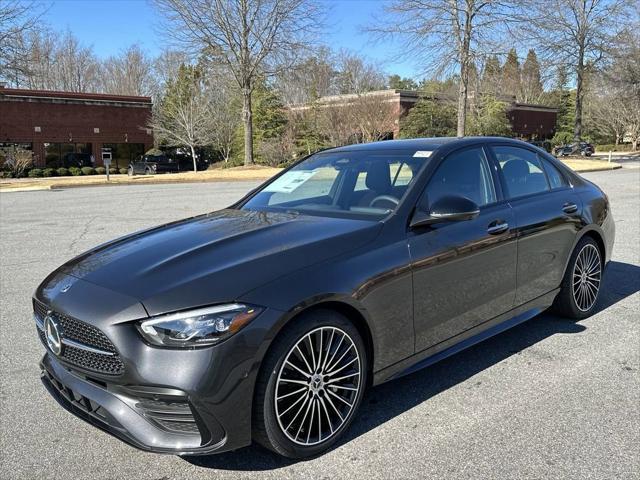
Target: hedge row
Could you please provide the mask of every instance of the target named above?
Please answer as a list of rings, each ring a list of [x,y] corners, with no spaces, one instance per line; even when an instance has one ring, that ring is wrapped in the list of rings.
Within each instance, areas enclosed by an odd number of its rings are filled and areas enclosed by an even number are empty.
[[[66,168],[62,167],[57,169],[51,168],[46,168],[42,169],[38,168],[32,168],[23,172],[22,177],[37,178],[45,177],[68,176],[72,176],[105,175],[107,170],[103,167],[81,167],[83,168],[75,167]],[[109,168],[109,174],[127,174],[127,168],[122,168],[118,169],[114,168]],[[0,176],[2,178],[10,178],[14,176],[11,171],[1,171]]]
[[[605,153],[610,151],[615,152],[624,152],[632,150],[632,144],[619,144],[618,145],[612,144],[604,144],[595,146],[595,151],[601,153]]]

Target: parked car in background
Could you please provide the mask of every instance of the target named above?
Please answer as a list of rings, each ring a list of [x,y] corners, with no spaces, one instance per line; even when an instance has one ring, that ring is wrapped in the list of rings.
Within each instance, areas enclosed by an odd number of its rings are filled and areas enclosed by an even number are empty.
[[[181,171],[179,159],[166,155],[148,155],[146,154],[141,156],[138,160],[131,163],[128,168],[128,172],[129,176],[140,174],[152,175],[158,173],[176,173]]]
[[[67,168],[76,167],[80,168],[85,167],[93,167],[94,165],[93,160],[91,154],[85,153],[68,153],[63,156],[62,163],[62,167]]]
[[[158,173],[173,173],[189,171],[193,171],[193,163],[191,156],[181,155],[180,154],[174,155],[168,154],[156,155],[144,154],[136,161],[129,164],[128,171],[129,176],[141,174],[150,175]],[[206,170],[209,163],[197,160],[197,170]]]
[[[572,155],[591,156],[595,151],[593,145],[589,143],[581,141],[582,142],[578,142],[554,148],[554,154],[557,156],[568,156]]]
[[[354,418],[366,389],[425,367],[529,319],[553,306],[558,315],[582,320],[597,311],[602,279],[614,245],[615,227],[607,195],[546,152],[524,142],[504,138],[468,137],[384,141],[330,149],[306,157],[225,209],[155,227],[101,245],[70,260],[47,277],[33,294],[35,328],[47,352],[41,361],[42,381],[51,394],[72,413],[142,450],[178,454],[206,454],[237,449],[255,441],[288,458],[314,457],[336,444]],[[522,375],[532,375],[531,369],[522,362]]]

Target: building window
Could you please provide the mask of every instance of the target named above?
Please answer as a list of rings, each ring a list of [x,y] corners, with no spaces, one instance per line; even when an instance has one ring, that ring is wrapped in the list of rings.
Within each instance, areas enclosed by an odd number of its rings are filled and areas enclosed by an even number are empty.
[[[47,168],[58,168],[65,165],[65,157],[67,159],[75,154],[86,154],[91,155],[92,151],[92,147],[91,143],[44,143],[45,151],[45,164]]]
[[[120,169],[121,168],[127,168],[129,164],[145,153],[145,145],[142,143],[110,143],[103,145],[103,149],[110,151],[112,155],[111,167]]]

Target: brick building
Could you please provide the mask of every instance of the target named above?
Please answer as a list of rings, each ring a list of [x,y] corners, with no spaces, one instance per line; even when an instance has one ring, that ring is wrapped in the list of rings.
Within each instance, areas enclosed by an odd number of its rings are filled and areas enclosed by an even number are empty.
[[[152,130],[145,128],[151,115],[152,104],[150,98],[129,96],[16,89],[6,88],[0,85],[0,149],[15,146],[33,151],[35,164],[39,166],[59,167],[65,155],[79,153],[92,155],[96,166],[102,165],[102,151],[110,151],[112,155],[112,166],[121,168],[153,146]]]
[[[545,106],[520,103],[516,102],[515,97],[503,96],[498,99],[505,102],[509,105],[507,109],[507,117],[510,123],[515,137],[525,139],[550,139],[555,133],[555,127],[557,116],[557,109]],[[380,101],[391,105],[393,114],[385,128],[388,133],[388,138],[397,138],[399,133],[400,121],[419,100],[423,97],[424,93],[416,91],[387,89],[378,91],[368,92],[362,95],[370,98],[375,97]],[[322,97],[316,103],[323,108],[347,108],[360,98],[357,94],[348,94]],[[453,98],[445,94],[436,94],[429,97],[437,101],[448,102],[456,102],[458,98]],[[291,108],[295,111],[303,111],[312,108],[308,105],[298,105]],[[473,102],[473,92],[469,101]]]

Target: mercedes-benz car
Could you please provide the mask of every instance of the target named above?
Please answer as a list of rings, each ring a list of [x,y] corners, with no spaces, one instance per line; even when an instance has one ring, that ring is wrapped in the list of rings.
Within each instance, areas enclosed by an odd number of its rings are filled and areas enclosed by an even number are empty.
[[[177,454],[207,454],[244,447],[255,441],[286,457],[303,458],[320,454],[338,441],[353,420],[367,388],[420,369],[552,308],[560,315],[579,320],[597,310],[603,276],[614,243],[614,223],[608,199],[600,189],[539,148],[523,142],[501,138],[435,139],[388,141],[330,149],[304,158],[227,208],[131,234],[99,246],[72,259],[50,274],[35,291],[33,302],[36,329],[47,351],[41,362],[42,381],[52,395],[70,412],[142,450]]]

